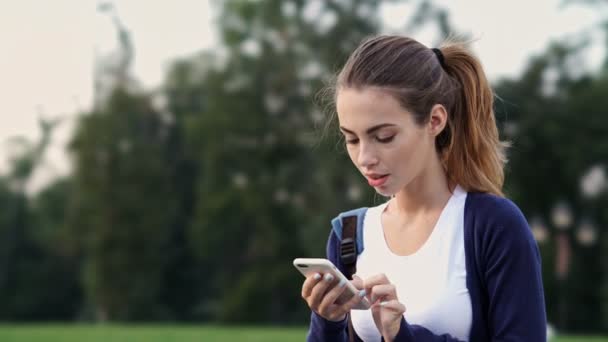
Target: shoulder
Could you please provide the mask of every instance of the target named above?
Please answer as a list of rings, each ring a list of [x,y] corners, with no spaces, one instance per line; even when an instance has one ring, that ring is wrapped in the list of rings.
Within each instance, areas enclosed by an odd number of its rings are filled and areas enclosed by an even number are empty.
[[[513,247],[528,248],[536,244],[526,219],[519,207],[514,202],[507,198],[485,193],[477,193],[473,192],[468,194],[465,206],[465,227],[472,235],[475,240],[492,249],[502,247],[515,248]]]
[[[476,223],[482,223],[502,226],[515,224],[527,226],[527,222],[521,210],[514,202],[507,198],[485,193],[472,192],[468,194],[465,204],[465,215],[474,219]]]

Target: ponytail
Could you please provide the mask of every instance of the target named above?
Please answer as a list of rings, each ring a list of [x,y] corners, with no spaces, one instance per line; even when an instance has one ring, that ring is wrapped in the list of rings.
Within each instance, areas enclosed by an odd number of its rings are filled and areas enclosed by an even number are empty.
[[[456,84],[456,92],[446,128],[438,138],[438,143],[443,140],[447,143],[441,152],[442,162],[451,184],[458,184],[469,191],[485,192],[503,196],[502,188],[504,181],[504,166],[507,161],[505,151],[509,144],[500,141],[493,109],[493,93],[479,60],[461,43],[448,43],[440,48],[443,59],[443,67],[445,71]]]

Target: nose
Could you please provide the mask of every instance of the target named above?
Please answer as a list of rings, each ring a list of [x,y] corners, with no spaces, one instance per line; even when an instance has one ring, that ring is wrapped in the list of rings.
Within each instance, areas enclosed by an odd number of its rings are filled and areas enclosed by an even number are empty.
[[[360,142],[359,151],[357,158],[358,165],[362,168],[370,168],[378,163],[378,158],[376,152],[371,144]]]

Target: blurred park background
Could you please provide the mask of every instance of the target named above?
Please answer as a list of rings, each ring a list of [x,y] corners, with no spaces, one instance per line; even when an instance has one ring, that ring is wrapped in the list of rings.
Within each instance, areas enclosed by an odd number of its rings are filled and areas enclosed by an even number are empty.
[[[168,1],[162,5],[156,1],[2,1],[2,36],[9,44],[0,57],[3,74],[0,199],[0,341],[36,340],[27,331],[47,341],[148,340],[145,336],[166,336],[158,340],[239,340],[282,341],[303,339],[310,311],[300,297],[302,278],[290,265],[294,257],[323,257],[330,219],[341,211],[382,202],[355,172],[334,129],[322,136],[330,106],[318,93],[362,38],[381,32],[411,35],[433,48],[451,33],[475,39],[472,47],[481,59],[496,90],[496,114],[502,137],[511,141],[505,191],[525,213],[541,249],[548,319],[559,335],[608,335],[608,198],[606,172],[608,154],[608,3],[598,0],[576,0],[490,3],[479,1],[284,0]],[[46,30],[42,22],[58,28],[48,40],[37,39],[36,30]],[[67,89],[66,83],[85,74],[85,89]],[[145,66],[146,52],[155,53],[163,62]],[[72,74],[56,72],[59,61],[74,66]],[[131,31],[129,17],[150,20]],[[260,332],[266,328],[230,329],[233,325],[267,327],[272,336]],[[485,33],[474,26],[482,22],[497,30]],[[181,27],[180,36],[166,33],[172,25]],[[89,339],[77,334],[91,324]],[[195,20],[181,24],[179,13]],[[126,329],[124,335],[113,335],[117,326]],[[50,103],[68,102],[58,111]],[[173,325],[187,326],[176,336]],[[203,333],[188,329],[208,327]]]

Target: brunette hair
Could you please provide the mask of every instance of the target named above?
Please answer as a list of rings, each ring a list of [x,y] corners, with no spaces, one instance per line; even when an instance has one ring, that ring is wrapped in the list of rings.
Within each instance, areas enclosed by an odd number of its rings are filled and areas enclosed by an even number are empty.
[[[404,108],[413,113],[416,122],[421,125],[427,123],[430,118],[431,108],[436,104],[441,104],[446,108],[448,115],[446,127],[437,137],[435,143],[450,184],[458,184],[468,191],[485,192],[503,196],[504,168],[506,161],[505,150],[508,144],[500,141],[493,109],[493,93],[480,62],[468,49],[465,43],[447,41],[438,49],[430,49],[413,39],[401,36],[383,35],[364,40],[351,55],[335,80],[334,97],[341,88],[361,88],[370,86],[385,90],[396,98]]]

